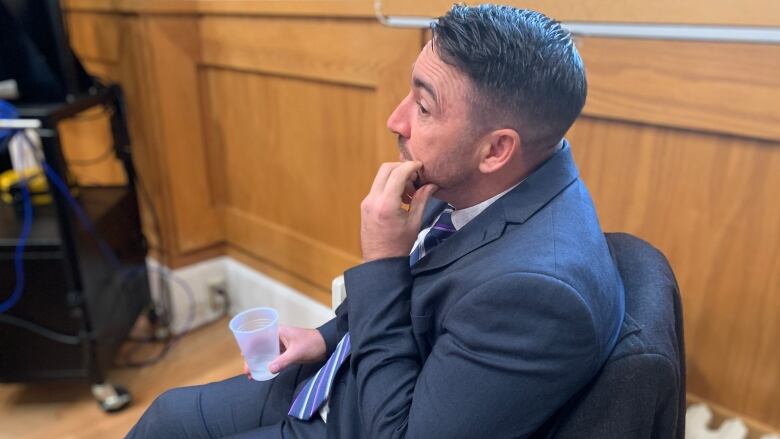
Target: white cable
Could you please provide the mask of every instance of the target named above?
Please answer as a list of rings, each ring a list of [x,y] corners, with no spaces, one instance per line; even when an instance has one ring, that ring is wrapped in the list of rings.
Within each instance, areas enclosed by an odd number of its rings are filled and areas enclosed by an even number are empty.
[[[37,175],[41,170],[39,164],[43,159],[41,139],[37,132],[32,129],[26,129],[15,133],[11,138],[8,145],[12,167],[18,176]]]
[[[41,127],[41,121],[37,119],[0,119],[0,129],[25,129],[29,128],[33,129],[37,129]]]

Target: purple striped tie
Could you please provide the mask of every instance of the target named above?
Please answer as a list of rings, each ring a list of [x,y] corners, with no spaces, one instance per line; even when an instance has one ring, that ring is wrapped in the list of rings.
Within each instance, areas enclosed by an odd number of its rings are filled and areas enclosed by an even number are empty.
[[[456,231],[451,219],[451,215],[454,210],[449,206],[444,209],[435,223],[430,229],[423,240],[422,245],[418,245],[412,252],[410,256],[410,265],[414,265],[417,261],[423,257],[435,247],[448,238]]]
[[[295,399],[288,413],[289,415],[302,420],[309,420],[328,398],[333,381],[338,370],[350,354],[350,336],[348,332],[338,344],[334,352],[323,367],[305,384]],[[412,265],[419,259],[429,252],[437,245],[453,234],[456,230],[451,221],[452,208],[446,208],[429,231],[422,244],[417,246],[410,255],[410,265]]]
[[[292,405],[288,413],[289,415],[302,420],[309,420],[328,397],[333,380],[337,371],[348,355],[350,351],[350,337],[348,332],[342,339],[331,356],[326,363],[306,384],[301,390]]]

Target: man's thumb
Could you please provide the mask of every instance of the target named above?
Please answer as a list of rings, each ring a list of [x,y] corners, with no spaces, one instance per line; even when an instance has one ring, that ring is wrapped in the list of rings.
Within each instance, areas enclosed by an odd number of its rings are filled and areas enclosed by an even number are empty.
[[[280,372],[289,366],[291,362],[290,354],[290,350],[287,350],[269,364],[268,368],[270,372],[275,374]]]
[[[417,190],[410,204],[410,209],[409,211],[413,221],[418,224],[421,222],[425,207],[434,192],[439,189],[437,185],[428,183]]]

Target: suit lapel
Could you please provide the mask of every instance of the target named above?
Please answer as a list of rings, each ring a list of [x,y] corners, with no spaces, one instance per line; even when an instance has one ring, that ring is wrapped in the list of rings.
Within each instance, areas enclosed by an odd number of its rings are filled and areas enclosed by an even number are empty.
[[[497,239],[502,235],[507,223],[524,223],[578,178],[578,172],[567,142],[563,148],[544,163],[522,183],[496,201],[471,221],[410,268],[413,276],[448,265],[469,253]],[[447,203],[435,199],[436,204],[427,206],[422,227],[429,227]]]
[[[421,226],[421,230],[432,226],[434,221],[443,210],[447,207],[447,203],[441,200],[435,198],[431,198],[427,204],[424,211]]]

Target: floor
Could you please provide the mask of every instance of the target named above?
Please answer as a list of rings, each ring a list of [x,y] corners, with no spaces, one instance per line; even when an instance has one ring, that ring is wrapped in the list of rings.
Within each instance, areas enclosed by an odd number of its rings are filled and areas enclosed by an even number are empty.
[[[134,398],[132,405],[123,411],[115,414],[106,414],[101,411],[92,397],[87,382],[53,382],[34,384],[0,384],[0,439],[78,438],[91,439],[122,438],[156,396],[168,388],[216,381],[240,374],[242,367],[242,361],[234,340],[227,326],[228,318],[223,318],[198,329],[182,338],[159,363],[140,369],[115,369],[109,375],[109,381],[127,386]],[[770,430],[750,428],[749,433],[735,436],[720,436],[714,431],[699,437],[714,438],[727,438],[731,437],[753,439],[764,437]],[[717,413],[709,428],[718,427],[726,417]],[[143,358],[154,353],[152,345],[145,351],[135,352],[136,358]]]
[[[200,328],[184,337],[170,350],[163,360],[154,365],[139,369],[115,369],[109,373],[109,381],[123,385],[129,389],[134,399],[133,403],[123,411],[115,414],[106,414],[101,411],[92,397],[88,384],[84,382],[52,382],[33,384],[0,384],[0,439],[75,438],[93,439],[118,438],[123,437],[157,395],[169,388],[221,380],[241,373],[242,363],[237,346],[227,326],[228,318],[223,318]],[[153,353],[154,346],[148,346],[146,351],[140,350],[134,353],[140,358]]]

